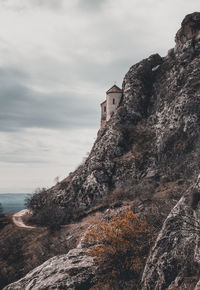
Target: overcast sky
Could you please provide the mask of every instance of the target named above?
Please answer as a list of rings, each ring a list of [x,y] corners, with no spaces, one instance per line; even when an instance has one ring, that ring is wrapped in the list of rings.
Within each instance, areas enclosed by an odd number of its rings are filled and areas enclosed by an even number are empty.
[[[54,177],[64,178],[80,164],[91,148],[99,128],[100,118],[100,103],[105,99],[105,91],[109,89],[116,80],[120,87],[125,74],[130,66],[154,53],[165,56],[170,48],[174,46],[174,37],[185,15],[199,10],[200,6],[199,0],[183,1],[179,0],[52,0],[0,0],[0,193],[33,192],[36,187],[48,187],[54,184]]]

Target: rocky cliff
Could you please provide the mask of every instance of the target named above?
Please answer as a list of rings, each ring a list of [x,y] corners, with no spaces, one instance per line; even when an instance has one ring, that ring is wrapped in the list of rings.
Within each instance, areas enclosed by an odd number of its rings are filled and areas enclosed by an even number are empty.
[[[130,185],[130,189],[142,181],[152,179],[166,183],[178,181],[189,184],[195,175],[199,168],[199,93],[200,89],[199,74],[200,30],[199,25],[199,13],[195,13],[185,18],[176,36],[176,47],[170,50],[167,56],[162,59],[157,53],[131,67],[123,82],[123,96],[120,106],[114,115],[104,128],[98,132],[98,136],[89,156],[83,165],[68,177],[51,189],[53,201],[65,207],[69,205],[78,208],[88,208],[98,203],[105,195],[110,193],[117,188],[127,187],[127,181]]]
[[[199,120],[200,112],[200,13],[193,13],[185,17],[175,39],[175,48],[170,50],[167,56],[163,58],[156,54],[132,66],[126,75],[123,82],[123,96],[119,107],[104,128],[100,130],[90,154],[84,164],[68,177],[48,191],[49,197],[46,193],[41,200],[44,206],[47,198],[52,202],[66,209],[75,208],[80,211],[86,211],[100,204],[106,199],[118,199],[122,201],[129,200],[137,212],[147,215],[153,215],[153,224],[162,229],[148,259],[142,278],[142,289],[195,289],[200,289],[197,284],[199,277],[198,269],[199,257],[199,229],[198,225],[199,215],[199,191],[198,182],[195,181],[199,173],[200,155],[200,124]],[[36,278],[34,270],[28,277],[29,282]],[[54,267],[51,259],[48,267]],[[164,224],[156,222],[165,219]],[[64,288],[43,288],[42,289],[62,289]],[[183,277],[193,277],[186,281]],[[26,285],[27,289],[36,289],[30,287]],[[48,266],[47,261],[43,268]],[[79,289],[75,287],[71,289]]]
[[[200,207],[199,203],[200,199],[200,176],[199,176],[196,183],[191,186],[172,210],[166,219],[160,232],[146,264],[143,274],[142,285],[144,290],[151,289],[199,289],[200,285],[198,281],[200,277],[199,269],[200,257],[200,238],[199,240],[200,232]]]

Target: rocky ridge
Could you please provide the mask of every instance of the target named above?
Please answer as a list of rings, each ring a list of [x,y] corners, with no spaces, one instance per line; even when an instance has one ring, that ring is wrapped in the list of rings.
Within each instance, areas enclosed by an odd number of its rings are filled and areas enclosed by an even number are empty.
[[[105,195],[120,187],[126,187],[127,181],[131,184],[130,189],[135,185],[149,178],[153,178],[159,180],[164,178],[168,181],[173,181],[181,179],[189,181],[193,179],[198,170],[199,148],[199,92],[200,88],[199,79],[199,54],[200,50],[199,43],[199,12],[185,18],[176,36],[176,44],[175,49],[170,50],[167,56],[162,59],[157,53],[131,67],[123,82],[123,96],[120,106],[106,126],[98,132],[98,137],[87,160],[74,173],[51,189],[52,195],[52,201],[65,207],[72,206],[78,209],[87,209],[99,203]]]
[[[101,203],[104,198],[113,195],[118,190],[118,197],[128,192],[134,208],[140,213],[146,212],[147,217],[153,208],[153,215],[158,219],[165,220],[145,267],[142,280],[143,289],[189,289],[200,289],[199,275],[198,271],[200,250],[198,221],[199,217],[199,183],[196,179],[200,171],[200,136],[199,132],[200,92],[200,13],[196,12],[186,16],[175,38],[176,43],[175,48],[170,50],[167,56],[163,58],[156,54],[132,66],[126,75],[123,82],[123,96],[119,108],[103,129],[99,131],[97,139],[85,163],[69,176],[50,190],[52,202],[66,208],[73,207],[79,210],[87,210]],[[25,289],[33,289],[30,283],[35,280],[36,275],[39,280],[41,289],[64,289],[56,282],[52,282],[57,288],[46,287],[45,276],[39,273],[37,268],[21,280],[4,289],[21,289],[11,287],[28,287]],[[59,260],[64,258],[56,257],[44,263],[39,269],[41,273],[47,273],[47,268],[51,269],[51,276],[59,270],[56,265]],[[68,285],[68,265],[62,269],[66,274],[64,281]],[[79,281],[84,284],[88,277],[85,273]],[[84,289],[71,283],[70,289]],[[47,196],[43,196],[43,202],[45,206]],[[89,267],[93,267],[93,263],[89,260]],[[74,281],[80,279],[75,275]],[[82,254],[83,260],[88,258]]]

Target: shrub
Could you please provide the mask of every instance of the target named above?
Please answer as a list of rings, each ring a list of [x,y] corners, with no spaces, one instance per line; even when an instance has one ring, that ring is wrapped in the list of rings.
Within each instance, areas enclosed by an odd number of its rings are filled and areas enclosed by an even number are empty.
[[[41,188],[43,189],[37,189],[33,195],[27,196],[25,203],[26,207],[30,209],[32,212],[32,214],[29,219],[29,222],[40,226],[46,226],[49,230],[53,231],[55,230],[59,230],[61,225],[63,224],[66,218],[67,214],[64,208],[61,207],[53,201],[53,194],[45,188]]]
[[[48,193],[46,188],[37,188],[33,194],[31,194],[27,195],[25,199],[25,206],[31,210],[33,211],[38,210],[43,208],[45,203],[49,200],[49,195],[50,197],[51,193]]]
[[[103,198],[102,202],[108,206],[106,207],[112,206],[114,202],[115,203],[120,206],[121,205],[123,201],[131,201],[136,199],[137,198],[141,200],[141,201],[149,199],[151,199],[155,191],[156,186],[157,186],[156,182],[151,180],[152,181],[144,180],[139,182],[141,183],[137,183],[133,180],[129,180],[117,187],[111,192],[106,193]]]
[[[36,212],[29,218],[30,223],[36,224],[40,226],[46,226],[50,231],[54,231],[59,230],[61,226],[64,222],[65,214],[64,209],[60,208],[59,206],[55,204],[51,205],[47,204],[43,209],[39,209],[41,210]]]
[[[110,220],[98,222],[94,226],[89,232],[87,236],[87,241],[90,245],[99,244],[95,245],[89,253],[97,262],[100,266],[101,271],[99,283],[105,283],[111,290],[113,286],[116,290],[116,283],[123,283],[131,279],[138,281],[145,263],[150,246],[153,234],[153,227],[149,226],[144,219],[140,219],[138,215],[133,213],[130,209],[122,214],[116,216],[112,215]]]
[[[28,221],[33,224],[41,226],[45,226],[52,231],[59,230],[61,225],[66,224],[72,221],[77,221],[84,217],[85,215],[84,211],[72,206],[69,204],[65,204],[62,206],[55,200],[55,196],[53,191],[48,190],[45,188],[37,189],[33,195],[27,196],[25,203],[26,207],[31,210],[32,214]]]

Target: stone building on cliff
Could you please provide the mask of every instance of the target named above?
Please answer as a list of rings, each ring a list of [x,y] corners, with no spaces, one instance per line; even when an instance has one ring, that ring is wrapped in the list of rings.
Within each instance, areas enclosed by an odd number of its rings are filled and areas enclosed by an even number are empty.
[[[105,101],[101,103],[101,126],[102,128],[111,117],[115,111],[119,104],[122,96],[122,91],[118,86],[114,85],[106,92],[106,99]]]

